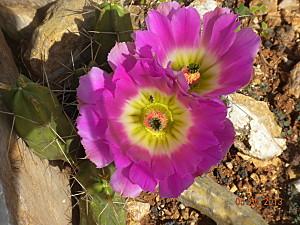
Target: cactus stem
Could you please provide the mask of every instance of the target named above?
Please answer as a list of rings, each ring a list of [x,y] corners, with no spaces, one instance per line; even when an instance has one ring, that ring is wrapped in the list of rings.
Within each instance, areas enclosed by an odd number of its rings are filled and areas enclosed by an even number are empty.
[[[54,140],[56,141],[56,143],[64,156],[66,160],[72,168],[75,172],[74,161],[68,157],[62,148],[58,140],[59,139]]]

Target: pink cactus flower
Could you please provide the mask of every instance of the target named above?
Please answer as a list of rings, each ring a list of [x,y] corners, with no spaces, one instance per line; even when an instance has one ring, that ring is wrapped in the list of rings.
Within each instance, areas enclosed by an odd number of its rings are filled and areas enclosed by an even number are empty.
[[[111,179],[111,184],[114,190],[125,196],[136,197],[142,190],[153,192],[158,189],[161,197],[177,197],[183,191],[191,185],[195,177],[208,171],[210,167],[220,162],[233,142],[234,132],[231,122],[226,117],[226,107],[222,101],[205,99],[188,95],[179,87],[172,70],[163,68],[155,60],[147,59],[137,59],[133,57],[131,45],[122,43],[116,45],[109,56],[109,60],[114,70],[113,76],[106,74],[103,70],[94,67],[88,74],[80,78],[80,83],[77,94],[79,102],[79,116],[77,120],[77,128],[88,158],[100,168],[105,166],[114,161],[116,169]]]
[[[188,89],[190,93],[212,97],[218,96],[231,93],[246,85],[250,80],[252,76],[252,65],[259,48],[260,42],[259,36],[249,28],[239,29],[238,16],[230,12],[230,10],[225,8],[217,8],[213,11],[207,13],[202,17],[198,14],[197,10],[191,7],[182,7],[176,2],[169,2],[167,3],[161,3],[156,10],[151,10],[146,18],[147,30],[135,32],[135,44],[139,55],[148,58],[155,57],[164,68],[169,67],[178,72],[177,76],[180,81],[184,81],[183,86]]]

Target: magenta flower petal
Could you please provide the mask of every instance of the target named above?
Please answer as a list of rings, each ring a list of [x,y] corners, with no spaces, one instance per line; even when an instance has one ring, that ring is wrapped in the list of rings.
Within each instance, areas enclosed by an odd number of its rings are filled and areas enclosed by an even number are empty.
[[[150,31],[136,31],[134,34],[135,40],[136,38],[135,44],[137,49],[140,56],[146,58],[152,58],[154,53],[155,53],[157,57],[161,60],[163,60],[166,56],[166,52],[164,47],[157,36],[152,32]],[[156,43],[156,45],[153,45],[153,43]]]
[[[152,175],[151,171],[147,168],[136,165],[138,164],[133,164],[130,168],[129,173],[129,177],[132,182],[139,185],[143,190],[153,192],[155,191],[155,187],[157,186],[157,181]]]
[[[84,105],[80,107],[80,111],[79,113],[80,115],[77,120],[77,126],[79,135],[83,138],[85,138],[91,140],[97,140],[103,137],[103,132],[106,130],[107,126],[107,121],[102,119],[98,113],[97,112],[94,106],[90,105]]]
[[[135,59],[133,56],[135,53],[135,47],[133,43],[127,43],[121,42],[123,43],[116,43],[114,47],[113,47],[108,55],[108,61],[110,65],[113,70],[120,64],[127,65],[133,64],[135,63]]]
[[[175,169],[173,165],[172,159],[163,155],[162,156],[158,156],[160,155],[152,157],[152,159],[151,168],[154,176],[159,180],[165,179],[165,178],[170,176],[174,174],[175,173]]]
[[[175,152],[172,156],[172,161],[175,162],[174,166],[175,170],[175,174],[179,174],[183,176],[199,171],[198,167],[203,163],[200,163],[204,160],[205,156],[198,151],[200,150],[196,148],[199,146],[194,146],[188,145],[190,146],[183,145],[180,151]],[[188,147],[189,149],[186,148]]]
[[[102,168],[108,165],[114,160],[113,155],[111,152],[110,147],[103,139],[95,140],[92,141],[90,140],[83,139],[82,142],[81,142],[85,150],[87,158],[91,160],[98,168]]]
[[[159,185],[159,192],[161,197],[166,198],[172,198],[177,197],[186,189],[192,184],[194,180],[194,176],[190,175],[183,176],[173,175],[161,181]]]
[[[196,9],[192,8],[180,8],[174,14],[171,20],[171,26],[175,43],[175,45],[181,47],[179,48],[190,47],[192,48],[195,47],[197,48],[199,46],[201,22],[200,21],[200,17]]]
[[[220,158],[222,159],[225,155],[226,153],[225,149],[229,149],[232,144],[233,143],[235,134],[233,125],[229,119],[227,119],[224,121],[223,128],[221,129],[215,130],[214,132],[219,141],[221,146],[220,150],[221,154],[222,154]]]
[[[177,2],[165,2],[167,3],[162,3],[157,7],[157,11],[161,13],[161,14],[169,17],[170,18],[171,18],[173,14],[176,10],[180,8],[180,4]]]
[[[84,103],[95,103],[99,98],[99,94],[95,94],[101,89],[104,88],[104,80],[106,76],[108,76],[105,72],[98,68],[94,67],[89,71],[90,72],[86,75],[81,77],[80,80],[80,85],[77,90],[77,95],[79,100]]]
[[[227,52],[234,42],[236,38],[236,34],[237,34],[235,31],[239,25],[240,24],[236,22],[237,18],[237,15],[230,14],[226,14],[221,16],[215,21],[212,32],[212,36],[208,38],[211,39],[207,45],[207,48],[212,51],[215,55],[220,56],[221,56],[226,52]]]
[[[205,44],[209,43],[211,36],[212,38],[214,25],[218,19],[219,18],[224,15],[229,14],[230,14],[230,9],[226,8],[216,8],[214,11],[208,12],[204,14],[203,19],[203,32],[202,39]]]
[[[176,72],[175,76],[184,91],[188,85],[188,92],[194,95],[198,95],[212,97],[217,97],[221,95],[231,93],[244,86],[250,81],[252,72],[251,68],[256,54],[259,48],[260,42],[259,36],[249,29],[241,29],[237,31],[240,24],[237,19],[238,17],[228,9],[217,8],[203,16],[203,26],[201,26],[201,18],[195,9],[187,7],[172,9],[169,14],[159,10],[152,10],[146,19],[148,30],[136,32],[135,41],[138,54],[143,58],[156,57],[161,65],[166,68],[170,67]]]
[[[129,169],[127,168],[123,168],[125,169],[117,169],[112,176],[111,179],[110,183],[113,189],[118,192],[122,195],[130,197],[136,197],[141,193],[142,189],[138,185],[131,182],[128,177]]]
[[[175,45],[175,41],[174,41],[172,29],[170,20],[166,17],[156,11],[153,10],[149,12],[146,22],[150,32],[144,31],[140,31],[136,33],[136,37],[140,41],[136,41],[136,45],[139,46],[138,51],[143,55],[149,55],[149,50],[154,50],[153,54],[159,58],[162,62],[166,56],[165,54],[173,49]],[[145,43],[145,45],[141,44]]]
[[[148,17],[146,19],[146,23],[149,30],[155,34],[159,34],[160,40],[164,43],[169,45],[164,47],[166,47],[170,46],[171,47],[174,42],[172,31],[171,22],[167,17],[154,10],[153,10],[148,13]]]
[[[103,112],[98,108],[98,103],[100,103],[103,96],[102,91],[103,89],[107,90],[111,90],[113,87],[111,82],[111,78],[101,70],[94,67],[88,74],[80,78],[80,84],[77,90],[77,95],[79,103],[79,116],[77,119],[77,125],[78,133],[82,139],[81,142],[85,149],[87,157],[96,164],[96,166],[100,168],[106,166],[113,161],[113,155],[111,151],[109,146],[104,139],[108,124]]]

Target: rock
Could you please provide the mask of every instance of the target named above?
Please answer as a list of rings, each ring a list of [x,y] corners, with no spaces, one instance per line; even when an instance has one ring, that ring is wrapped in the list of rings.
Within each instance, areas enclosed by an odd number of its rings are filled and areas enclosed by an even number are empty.
[[[225,164],[228,169],[232,170],[233,168],[233,164],[230,162],[226,162]]]
[[[189,213],[189,208],[185,208],[181,213],[184,220],[188,220],[190,216]]]
[[[128,216],[130,219],[129,225],[136,225],[141,224],[142,219],[147,215],[150,213],[150,204],[132,200],[126,203],[127,208]]]
[[[261,215],[259,214],[249,206],[245,205],[240,205],[236,204],[237,196],[227,190],[227,188],[220,185],[210,178],[206,176],[202,176],[195,179],[194,184],[190,186],[187,190],[183,192],[179,198],[179,201],[183,202],[187,206],[196,209],[213,220],[219,225],[267,225],[267,222],[263,219]]]
[[[4,195],[2,183],[0,181],[0,224],[3,225],[10,225],[9,220],[9,214],[8,209],[6,203],[5,195]]]
[[[1,71],[0,76],[0,82],[2,82],[6,84],[14,84],[15,80],[17,79],[18,73],[19,73],[17,68],[13,59],[13,56],[10,49],[7,44],[1,29],[0,30],[0,67]],[[1,105],[0,103],[0,107],[4,107]],[[1,141],[1,137],[0,135],[0,139]]]
[[[297,192],[300,193],[300,180],[296,180],[298,181],[293,182],[294,187],[295,187]]]
[[[259,184],[260,182],[259,176],[255,173],[253,173],[249,176],[256,182],[254,183]]]
[[[295,66],[293,70],[290,72],[290,76],[289,81],[286,88],[287,88],[288,94],[291,95],[296,96],[294,97],[299,98],[300,96],[300,62],[298,62]]]
[[[189,5],[196,8],[199,13],[199,14],[203,16],[206,12],[214,10],[217,6],[221,6],[217,1],[213,0],[196,0],[194,1]]]
[[[263,160],[255,158],[252,157],[241,152],[237,152],[237,155],[241,157],[242,159],[251,162],[249,163],[253,163],[256,168],[261,168],[266,167],[272,165],[279,168],[280,167],[284,166],[282,160],[278,157],[273,158],[268,160]]]
[[[127,9],[130,13],[131,18],[134,31],[139,29],[145,25],[145,13],[144,9],[140,6],[138,5],[134,5],[130,4],[127,8],[126,6]]]
[[[299,0],[282,0],[284,1],[280,2],[279,7],[279,9],[284,9],[289,11],[298,10],[299,10],[300,4]]]
[[[179,206],[179,207],[181,210],[185,209],[185,208],[184,204],[180,203]]]
[[[4,194],[4,198],[11,200],[6,202],[7,207],[11,213],[16,212],[17,206],[17,201],[13,202],[15,198],[16,194],[13,188],[14,187],[12,183],[11,178],[13,178],[12,169],[8,156],[8,145],[10,134],[11,124],[12,120],[6,115],[0,112],[0,182],[2,186]],[[12,54],[0,29],[0,70],[2,71],[0,77],[0,82],[7,84],[13,84],[18,75],[18,71],[16,66],[13,60]],[[16,216],[10,215],[9,221],[13,224],[17,224]],[[0,99],[0,111],[7,111],[3,104]],[[3,220],[8,220],[8,217]]]
[[[238,149],[251,156],[256,157],[263,160],[272,158],[281,154],[286,148],[286,139],[280,138],[281,134],[281,128],[276,122],[276,120],[272,112],[270,111],[266,102],[258,101],[255,100],[250,97],[239,94],[233,94],[228,97],[230,104],[230,108],[228,112],[228,117],[232,122],[234,126],[236,133],[236,139],[234,144]],[[249,148],[246,146],[245,142],[248,142]]]
[[[260,175],[259,177],[262,184],[265,184],[268,180],[267,176],[263,175]]]
[[[269,28],[270,27],[280,26],[281,24],[281,16],[279,11],[275,11],[275,12],[268,13],[266,16],[266,20],[268,24]]]
[[[10,6],[14,6],[21,5],[34,8],[37,9],[42,7],[52,2],[57,1],[55,0],[1,0],[1,5]]]
[[[51,82],[58,78],[58,80],[66,78],[62,75],[67,71],[69,72],[68,68],[72,68],[72,57],[75,62],[79,60],[83,49],[87,46],[90,41],[86,36],[79,34],[84,29],[89,30],[92,23],[93,16],[95,15],[94,11],[86,4],[87,0],[59,0],[47,10],[47,15],[43,24],[36,29],[33,35],[30,46],[25,53],[25,58],[34,76],[43,80],[45,74]]]
[[[230,192],[234,193],[234,191],[235,193],[238,189],[235,184],[232,184],[230,188]]]
[[[298,177],[297,176],[297,175],[295,171],[290,167],[287,169],[287,174],[289,179],[292,180]]]
[[[27,225],[28,224],[36,224],[51,225],[56,224],[65,225],[69,225],[72,217],[71,208],[72,210],[71,199],[71,195],[69,183],[69,175],[67,171],[62,171],[57,167],[50,166],[48,160],[42,160],[35,155],[28,149],[23,141],[20,138],[11,149],[11,163],[17,170],[13,172],[15,178],[14,183],[17,192],[18,210],[17,212],[19,224]]]
[[[180,214],[177,208],[172,214],[170,217],[171,219],[176,220],[180,218]]]
[[[0,113],[0,183],[2,187],[9,215],[9,220],[12,225],[24,225],[33,224],[54,225],[52,224],[69,225],[72,214],[71,211],[72,209],[70,197],[69,177],[67,173],[59,170],[59,168],[50,166],[47,160],[42,161],[29,150],[21,139],[17,139],[16,135],[11,131],[12,125],[12,117],[3,113],[6,109],[0,100],[0,109],[2,113]],[[14,62],[10,51],[1,32],[0,33],[0,70],[2,71],[0,77],[0,82],[7,84],[13,84],[18,75],[18,71]],[[2,225],[1,216],[0,223]]]
[[[292,17],[291,21],[293,29],[299,33],[300,33],[300,13],[296,14],[296,15]]]
[[[0,26],[5,32],[9,34],[11,38],[16,39],[24,37],[28,34],[32,33],[33,29],[42,21],[43,17],[43,13],[44,9],[48,7],[51,3],[56,0],[24,0],[20,1],[16,0],[0,0]]]

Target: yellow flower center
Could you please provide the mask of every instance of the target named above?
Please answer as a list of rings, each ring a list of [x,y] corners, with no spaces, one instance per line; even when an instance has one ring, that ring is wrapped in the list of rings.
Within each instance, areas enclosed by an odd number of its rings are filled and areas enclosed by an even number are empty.
[[[176,95],[169,95],[160,91],[160,90],[153,88],[140,89],[139,93],[133,98],[128,100],[123,109],[123,112],[118,121],[123,124],[127,135],[132,144],[138,145],[146,150],[153,155],[170,154],[178,149],[178,147],[187,142],[188,131],[192,124],[193,123],[191,114],[188,108],[181,103],[176,97]]]
[[[205,94],[218,87],[218,81],[220,73],[220,66],[217,62],[215,57],[203,48],[196,49],[198,48],[189,49],[183,48],[181,49],[176,49],[169,54],[167,58],[166,63],[171,62],[171,66],[173,70],[178,71],[182,71],[185,78],[190,86],[190,92],[201,94]]]

